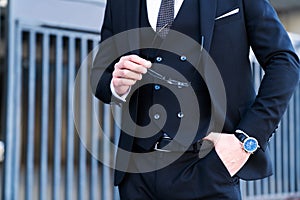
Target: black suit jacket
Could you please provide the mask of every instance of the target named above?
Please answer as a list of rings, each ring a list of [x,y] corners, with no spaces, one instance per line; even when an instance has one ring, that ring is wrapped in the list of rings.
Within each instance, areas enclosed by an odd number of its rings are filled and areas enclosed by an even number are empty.
[[[288,36],[280,22],[274,10],[267,0],[199,0],[200,18],[200,32],[205,37],[204,49],[210,54],[217,66],[223,79],[226,92],[227,102],[226,120],[224,126],[224,130],[230,130],[241,129],[258,140],[261,147],[247,162],[237,175],[246,180],[263,178],[272,174],[271,164],[267,147],[269,139],[274,131],[287,107],[290,98],[299,81],[299,61]],[[130,29],[139,28],[139,19],[140,0],[108,0],[100,39],[104,41],[114,35]],[[106,65],[102,63],[95,63],[91,73],[92,84],[96,97],[106,103],[110,103],[113,98],[109,87],[112,76],[113,64],[109,63]],[[258,94],[256,96],[253,86],[249,55],[250,45],[253,50],[257,59],[264,70],[265,74],[260,86]],[[131,150],[133,138],[121,132],[119,146],[124,149]],[[128,35],[127,41],[131,41],[127,45],[134,50],[140,42],[137,35]],[[117,50],[119,45],[115,43],[105,47],[101,57],[109,56],[109,52]],[[239,13],[216,20],[219,16],[238,8]],[[116,171],[115,184],[119,184],[125,173]],[[136,118],[136,108],[131,107],[132,118]],[[138,99],[131,99],[134,103],[138,104]],[[136,128],[132,127],[133,133]]]

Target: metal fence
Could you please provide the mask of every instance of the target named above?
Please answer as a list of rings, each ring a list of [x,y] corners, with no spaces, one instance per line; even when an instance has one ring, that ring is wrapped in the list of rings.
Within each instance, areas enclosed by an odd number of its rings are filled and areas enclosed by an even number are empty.
[[[111,170],[103,166],[87,152],[85,147],[81,144],[74,126],[72,108],[73,89],[76,73],[81,63],[85,58],[90,50],[98,43],[98,34],[84,33],[73,31],[66,31],[52,28],[27,26],[17,23],[15,31],[15,47],[14,56],[15,64],[8,68],[7,126],[6,139],[5,169],[3,187],[3,199],[11,200],[16,199],[82,199],[113,199],[114,195],[111,182],[112,178]],[[81,129],[94,127],[91,121],[88,127],[88,116],[82,116]],[[86,96],[82,96],[80,102],[83,109],[88,109]],[[95,138],[95,149],[104,146],[101,142],[101,138]],[[107,106],[99,105],[99,112],[103,113],[107,112]],[[88,83],[82,81],[82,84],[85,88]],[[95,130],[90,130],[92,134],[97,134]],[[84,133],[89,130],[80,130]]]
[[[2,182],[3,192],[2,196],[4,200],[35,199],[63,199],[70,200],[101,199],[105,200],[118,199],[118,195],[112,184],[112,170],[99,163],[86,149],[81,143],[74,126],[72,110],[72,104],[74,80],[80,65],[90,51],[98,42],[98,34],[59,29],[47,27],[30,26],[16,22],[13,30],[14,46],[9,48],[9,65],[7,73],[8,80],[7,91],[6,133],[5,138],[6,151],[4,165],[5,169]],[[299,194],[300,188],[300,129],[299,125],[300,117],[300,88],[298,88],[280,125],[277,133],[271,141],[270,145],[275,172],[273,176],[264,180],[249,182],[242,182],[242,191],[245,199],[283,199],[293,194]],[[96,104],[97,111],[106,131],[111,133],[110,138],[116,142],[118,129],[114,127],[110,114],[110,107],[100,104],[94,99],[90,99],[84,89],[89,86],[86,78],[80,78],[80,85],[81,95],[77,95],[81,114],[79,129],[82,137],[91,137],[91,148],[104,152],[108,150],[103,138],[98,136],[97,122],[88,113],[91,108],[90,101]],[[257,86],[259,84],[262,73],[257,66],[254,66],[254,79]],[[106,159],[114,159],[113,156],[107,155]]]

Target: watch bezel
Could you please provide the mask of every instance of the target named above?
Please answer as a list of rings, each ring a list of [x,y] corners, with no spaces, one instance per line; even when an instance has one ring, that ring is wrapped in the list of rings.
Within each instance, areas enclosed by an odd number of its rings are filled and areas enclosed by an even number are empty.
[[[235,131],[235,136],[239,139],[242,144],[243,148],[245,152],[253,154],[259,147],[260,149],[260,147],[256,138],[252,137],[248,135],[243,131],[238,129],[238,130]],[[256,148],[254,150],[250,150],[246,148],[246,142],[250,140],[254,140],[256,144]]]
[[[248,136],[243,142],[243,148],[247,153],[251,153],[252,155],[256,150],[257,152],[257,150],[259,147],[257,139],[253,137]],[[255,149],[251,150],[247,149],[246,144],[249,140],[254,140],[256,145]]]

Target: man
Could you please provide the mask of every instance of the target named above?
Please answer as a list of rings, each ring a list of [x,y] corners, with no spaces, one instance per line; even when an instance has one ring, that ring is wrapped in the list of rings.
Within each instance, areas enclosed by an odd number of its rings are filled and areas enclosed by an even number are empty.
[[[131,118],[137,124],[122,130],[118,148],[138,153],[160,152],[151,157],[144,157],[125,156],[121,150],[118,154],[115,182],[119,187],[121,199],[241,199],[238,179],[252,180],[264,178],[272,174],[268,149],[268,142],[287,106],[289,100],[299,80],[299,61],[286,32],[279,21],[275,12],[267,0],[108,0],[101,35],[102,43],[114,36],[136,28],[151,27],[153,32],[129,34],[121,39],[116,39],[108,45],[100,46],[100,52],[95,62],[92,73],[95,95],[105,103],[116,102],[123,105],[123,121]],[[103,61],[110,53],[122,49],[124,44],[137,47],[147,40],[156,47],[161,47],[176,34],[172,30],[186,35],[203,47],[214,61],[220,74],[224,88],[226,94],[224,99],[215,98],[211,82],[206,76],[208,62],[201,58],[201,49],[185,44],[182,38],[175,37],[167,46],[184,49],[192,54],[196,51],[199,57],[201,70],[195,73],[194,65],[185,61],[195,55],[175,55],[171,52],[150,48],[130,49],[113,62],[104,66]],[[165,82],[178,86],[179,91],[183,87],[192,88],[198,101],[196,105],[192,104],[196,111],[181,110],[179,103],[175,98]],[[265,72],[258,94],[254,94],[249,56],[250,45]],[[156,169],[143,171],[143,167],[159,163],[178,152],[180,156],[168,165]],[[151,136],[146,129],[136,128],[146,126],[153,121],[158,124],[162,119],[163,123],[158,126],[160,130]],[[205,156],[198,156],[204,141],[211,141],[215,148]],[[189,146],[182,145],[180,139],[176,139],[177,135],[194,135]],[[175,72],[165,71],[158,64],[170,66],[188,80],[184,81]],[[150,108],[158,104],[164,107],[166,113]],[[213,114],[223,109],[220,103],[226,99],[226,109],[220,114]],[[194,119],[198,120],[188,120],[189,124],[180,129],[183,119]],[[223,125],[220,130],[209,124],[212,122]],[[195,123],[197,127],[196,132],[191,128]],[[165,81],[166,73],[172,78]],[[131,170],[129,166],[134,166],[137,171]],[[217,120],[224,117],[223,123]],[[118,165],[124,166],[118,169]]]

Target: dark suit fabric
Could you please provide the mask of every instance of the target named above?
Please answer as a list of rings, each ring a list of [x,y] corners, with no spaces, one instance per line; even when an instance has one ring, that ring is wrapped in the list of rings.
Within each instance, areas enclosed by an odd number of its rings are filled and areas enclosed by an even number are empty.
[[[227,101],[227,109],[224,127],[222,131],[226,133],[232,133],[237,129],[241,129],[258,140],[261,147],[248,161],[242,169],[238,172],[237,177],[248,180],[260,179],[272,175],[272,170],[268,147],[268,142],[280,120],[287,106],[289,100],[299,80],[299,61],[286,32],[279,21],[275,12],[267,0],[199,0],[199,32],[205,39],[204,48],[210,55],[216,64],[224,82]],[[101,32],[101,40],[104,41],[114,35],[141,26],[141,0],[108,0],[106,9],[104,22]],[[109,66],[102,66],[95,64],[91,75],[93,80],[100,80],[94,88],[95,96],[105,103],[110,103],[113,98],[109,87],[112,76],[114,62]],[[249,53],[250,45],[265,72],[258,94],[256,96],[253,86],[251,68],[249,58]],[[130,111],[133,120],[137,121],[138,110],[143,108],[143,104],[139,104],[139,96],[143,94],[138,90],[137,94],[124,104],[131,104]],[[131,151],[134,138],[122,132],[120,138],[119,147]],[[115,185],[120,184],[124,178],[125,172],[116,171],[115,178]],[[217,20],[217,17],[237,8],[240,10],[237,14]],[[206,110],[210,105],[210,100],[206,103],[200,104],[201,110]],[[117,43],[104,50],[108,52],[118,48]],[[128,36],[128,40],[139,42],[134,36]],[[101,78],[97,76],[101,70],[105,72]],[[132,127],[133,133],[136,128]],[[198,41],[200,37],[195,36]]]
[[[131,98],[138,98],[137,125],[147,125],[150,121],[149,113],[150,107],[154,104],[162,105],[166,110],[168,116],[164,125],[159,133],[150,138],[135,138],[135,142],[145,149],[149,150],[162,134],[163,132],[168,134],[170,137],[174,138],[180,122],[180,118],[178,118],[178,114],[181,110],[178,100],[174,94],[166,87],[160,84],[160,81],[148,76],[144,76],[144,78],[148,78],[152,84],[148,84],[140,88],[137,95],[137,91]],[[155,59],[158,57],[164,58],[160,63],[165,65],[170,66],[184,76],[190,82],[192,82],[193,88],[197,96],[198,103],[200,104],[199,109],[201,112],[200,117],[200,122],[197,136],[194,140],[196,141],[205,136],[208,124],[206,119],[210,119],[210,105],[209,93],[204,81],[203,80],[200,75],[189,62],[180,60],[181,55],[176,55],[166,51],[152,49],[154,50],[141,50],[139,55],[144,58],[151,61],[153,63],[158,63]],[[192,0],[188,2],[184,2],[175,20],[172,25],[172,30],[178,31],[190,37],[199,43],[201,42],[201,35],[199,27],[199,6],[197,1]],[[141,17],[140,21],[141,27],[146,27],[150,28],[150,23],[148,22],[147,9],[144,1],[141,1]],[[162,67],[153,65],[152,69],[157,71],[161,70],[163,75],[167,75],[174,79],[173,75],[167,70],[158,69]],[[159,42],[158,46],[163,45],[163,41],[158,37],[153,36],[155,42]],[[141,41],[147,40],[148,34],[141,33]],[[192,51],[193,47],[186,47],[186,51]],[[137,131],[136,135],[143,135],[143,132],[139,133]],[[136,103],[132,100],[132,107]],[[159,85],[159,90],[154,88]],[[184,131],[189,131],[187,127]],[[188,115],[192,115],[192,113],[188,113]],[[152,31],[154,36],[156,34]],[[200,108],[206,108],[201,110]]]
[[[206,200],[240,200],[241,198],[239,183],[239,179],[237,176],[231,177],[225,168],[215,151],[213,150],[204,159],[199,159],[198,155],[190,152],[186,153],[176,161],[165,168],[153,172],[143,173],[130,173],[126,174],[124,179],[119,186],[121,200],[168,200],[166,199],[175,200],[197,200],[201,199]],[[169,155],[163,153],[157,157],[158,160],[164,159]]]

